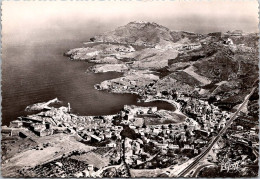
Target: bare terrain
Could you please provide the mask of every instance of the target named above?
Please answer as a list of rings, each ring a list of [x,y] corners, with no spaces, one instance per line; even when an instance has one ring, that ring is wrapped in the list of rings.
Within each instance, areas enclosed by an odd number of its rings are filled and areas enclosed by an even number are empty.
[[[258,84],[258,34],[239,31],[217,32],[206,34],[201,34],[183,31],[174,31],[153,22],[131,22],[120,28],[92,37],[85,47],[68,50],[64,55],[71,60],[80,60],[97,64],[87,69],[88,73],[97,73],[116,72],[120,73],[121,77],[104,81],[94,86],[97,90],[105,90],[112,93],[132,93],[138,95],[140,101],[148,102],[153,101],[162,101],[167,102],[174,106],[176,110],[163,110],[153,106],[148,107],[129,105],[125,105],[123,109],[114,115],[94,116],[82,116],[71,113],[70,107],[62,106],[58,108],[48,106],[52,101],[45,103],[40,103],[27,107],[31,110],[40,109],[41,113],[25,116],[11,122],[9,127],[2,127],[3,138],[2,143],[2,176],[7,177],[174,177],[180,176],[185,177],[197,176],[206,177],[213,177],[232,176],[220,169],[224,161],[229,160],[230,164],[239,163],[244,169],[234,176],[240,177],[257,176],[258,162],[257,152],[259,147],[258,130],[258,93],[256,89]]]

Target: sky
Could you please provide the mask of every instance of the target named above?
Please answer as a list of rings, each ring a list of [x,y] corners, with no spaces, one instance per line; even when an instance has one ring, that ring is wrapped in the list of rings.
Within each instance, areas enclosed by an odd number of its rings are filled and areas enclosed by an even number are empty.
[[[201,33],[206,33],[220,31],[236,30],[236,29],[248,32],[258,32],[258,4],[257,0],[200,0],[180,0],[156,1],[145,0],[141,1],[2,1],[2,32],[3,36],[23,36],[23,38],[32,36],[37,31],[45,30],[54,31],[61,28],[73,31],[78,30],[80,34],[90,29],[99,33],[113,29],[119,26],[125,25],[131,21],[137,21],[141,20],[154,22],[167,27],[173,30],[183,30]]]

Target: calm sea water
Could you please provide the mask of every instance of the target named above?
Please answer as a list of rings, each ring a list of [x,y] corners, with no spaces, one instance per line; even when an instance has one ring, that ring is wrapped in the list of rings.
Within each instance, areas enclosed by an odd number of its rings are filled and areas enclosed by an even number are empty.
[[[70,38],[57,35],[49,35],[49,37],[39,35],[36,40],[34,39],[29,40],[28,43],[7,43],[3,45],[2,68],[2,125],[8,125],[10,121],[14,120],[19,116],[28,115],[24,110],[27,105],[47,101],[56,97],[62,101],[65,106],[69,101],[74,113],[82,115],[101,115],[117,113],[125,104],[137,104],[137,96],[129,94],[113,94],[103,91],[94,90],[94,85],[108,79],[112,79],[122,75],[118,73],[106,73],[100,74],[86,73],[86,69],[93,64],[82,61],[71,61],[62,54],[69,49],[83,46],[82,41],[87,40],[87,34],[85,39],[77,36],[76,32]],[[166,109],[174,109],[167,103],[157,102],[146,104],[138,104],[147,106],[151,105]]]

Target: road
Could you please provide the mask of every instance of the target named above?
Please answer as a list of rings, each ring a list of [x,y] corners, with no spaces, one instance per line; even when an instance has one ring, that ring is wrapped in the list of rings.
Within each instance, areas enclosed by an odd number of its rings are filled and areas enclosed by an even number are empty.
[[[255,86],[251,91],[249,95],[246,96],[243,102],[237,110],[226,124],[226,125],[219,133],[211,142],[207,148],[202,153],[201,155],[196,158],[194,162],[193,162],[177,175],[177,177],[186,177],[184,176],[190,172],[190,171],[196,167],[201,160],[202,159],[206,156],[220,138],[226,131],[230,126],[232,123],[236,118],[239,113],[248,101],[251,96],[254,92],[256,88]]]

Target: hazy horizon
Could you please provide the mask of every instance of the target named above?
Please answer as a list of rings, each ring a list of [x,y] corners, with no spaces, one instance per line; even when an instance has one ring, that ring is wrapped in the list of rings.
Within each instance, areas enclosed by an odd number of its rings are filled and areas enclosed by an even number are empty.
[[[103,32],[115,29],[116,27],[124,25],[132,21],[137,21],[141,20],[146,21],[155,22],[172,30],[181,30],[199,33],[206,33],[220,31],[225,32],[229,30],[242,30],[246,32],[258,32],[258,3],[256,0],[250,1],[227,1],[221,0],[217,1],[214,0],[210,1],[129,1],[112,2],[102,1],[94,1],[90,2],[86,1],[31,1],[2,1],[2,28],[3,42],[12,41],[17,41],[21,42],[39,38],[38,36],[44,31],[45,36],[57,35],[57,38],[63,36],[74,36],[77,34],[82,37],[90,35],[96,35]],[[66,34],[59,34],[65,30]]]

